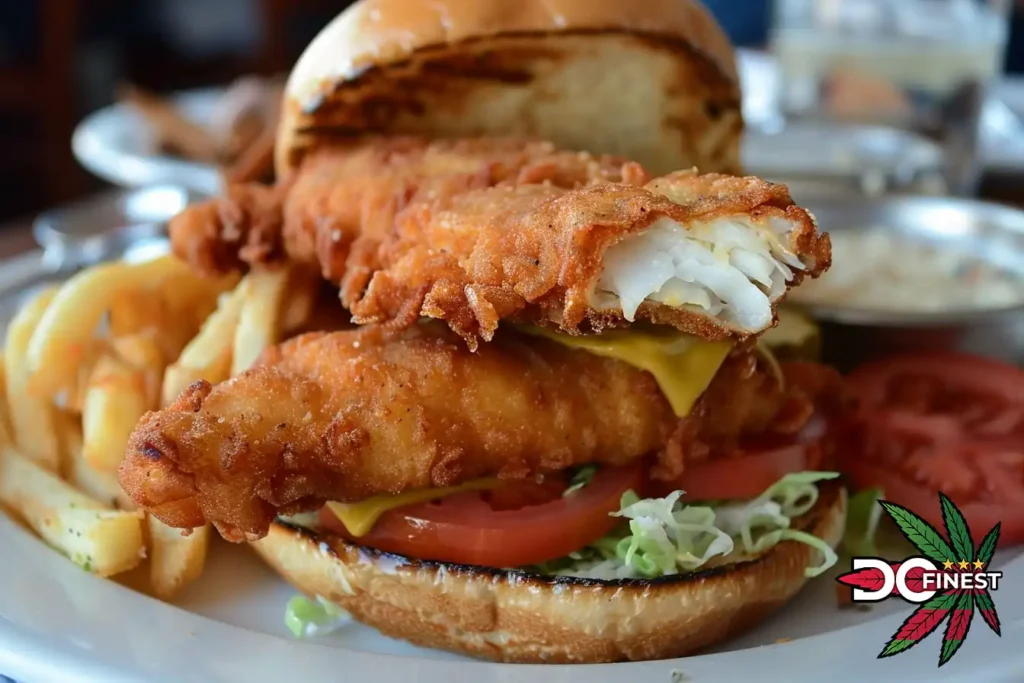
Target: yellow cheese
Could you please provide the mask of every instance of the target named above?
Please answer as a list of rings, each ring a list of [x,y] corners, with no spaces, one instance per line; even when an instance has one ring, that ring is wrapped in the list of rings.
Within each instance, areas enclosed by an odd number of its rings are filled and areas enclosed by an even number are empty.
[[[527,328],[525,332],[545,337],[569,347],[585,350],[593,354],[616,359],[651,373],[677,415],[681,417],[688,415],[697,400],[707,388],[732,348],[733,341],[707,342],[691,335],[672,330],[610,330],[597,335],[571,336],[540,328]]]
[[[457,486],[417,490],[394,495],[380,495],[355,503],[327,502],[327,507],[331,510],[354,537],[360,537],[369,532],[381,515],[390,510],[414,504],[439,499],[452,494],[467,491],[493,489],[498,487],[501,483],[500,479],[491,478],[471,481]]]

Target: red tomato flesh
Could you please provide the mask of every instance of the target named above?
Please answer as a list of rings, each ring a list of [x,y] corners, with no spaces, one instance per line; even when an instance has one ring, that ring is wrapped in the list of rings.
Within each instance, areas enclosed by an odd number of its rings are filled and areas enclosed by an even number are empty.
[[[887,499],[906,506],[940,528],[942,524],[937,492],[942,491],[960,506],[974,534],[984,534],[997,522],[1002,522],[1000,545],[1010,545],[1024,540],[1024,370],[989,360],[955,353],[924,353],[876,361],[855,370],[847,380],[860,405],[851,424],[841,468],[857,488],[878,486]]]
[[[821,469],[823,455],[823,438],[827,429],[824,418],[815,414],[796,437],[784,437],[764,438],[744,444],[734,451],[715,455],[701,463],[688,463],[681,478],[670,482],[654,482],[655,494],[663,496],[677,490],[683,490],[687,501],[726,500],[746,500],[756,498],[789,473]]]
[[[414,558],[488,567],[508,568],[541,563],[559,558],[578,550],[608,534],[621,520],[608,514],[619,509],[622,494],[627,490],[641,491],[648,464],[640,460],[627,468],[600,468],[588,485],[563,498],[565,482],[556,480],[559,486],[514,481],[506,492],[465,492],[449,496],[439,501],[411,505],[389,511],[382,515],[369,533],[358,538],[352,537],[342,523],[325,507],[319,512],[322,526],[357,544]]]

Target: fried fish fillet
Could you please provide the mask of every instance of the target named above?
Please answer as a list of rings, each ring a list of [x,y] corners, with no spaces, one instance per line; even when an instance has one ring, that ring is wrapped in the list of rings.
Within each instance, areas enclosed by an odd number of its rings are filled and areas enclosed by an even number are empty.
[[[376,234],[391,230],[396,214],[408,205],[424,200],[432,201],[495,185],[550,184],[559,187],[575,187],[598,181],[643,183],[650,179],[639,165],[619,158],[556,150],[551,143],[510,139],[466,139],[431,141],[413,137],[377,137],[322,146],[308,154],[296,174],[273,187],[256,184],[230,185],[223,196],[189,207],[170,223],[170,235],[175,253],[203,272],[216,273],[243,268],[253,263],[287,257],[295,261],[320,265],[325,278],[339,284],[353,241],[363,233]]]
[[[480,138],[429,142],[414,138],[376,138],[312,151],[295,176],[274,188],[246,184],[230,188],[225,197],[190,208],[170,224],[175,253],[203,270],[216,272],[286,255],[295,261],[318,264],[326,279],[341,285],[341,299],[357,323],[384,323],[401,330],[423,316],[444,320],[473,347],[492,337],[501,319],[547,325],[569,333],[586,333],[642,320],[665,324],[708,339],[751,336],[773,325],[776,304],[790,287],[827,269],[831,257],[828,236],[819,234],[810,214],[794,205],[786,187],[758,179],[681,172],[650,181],[641,167],[618,159],[556,150],[550,144]]]
[[[264,536],[276,515],[317,509],[325,500],[356,501],[377,494],[451,485],[482,477],[525,478],[585,463],[623,464],[652,453],[658,457],[654,472],[668,480],[680,475],[687,453],[698,456],[749,433],[797,431],[812,411],[809,401],[757,366],[753,355],[743,350],[726,362],[699,405],[685,418],[677,417],[651,375],[628,364],[541,339],[504,332],[474,353],[440,325],[422,325],[386,341],[374,330],[316,333],[293,339],[267,353],[261,365],[217,387],[199,381],[166,409],[145,415],[133,434],[120,473],[121,484],[138,505],[173,527],[194,528],[210,520],[229,541],[253,540]]]
[[[248,183],[229,185],[220,197],[191,205],[170,221],[168,230],[175,255],[200,273],[215,276],[241,269],[248,265],[279,260],[284,257],[282,228],[284,199],[287,194],[288,186],[285,182],[275,186]]]
[[[641,186],[603,182],[572,190],[548,184],[493,187],[411,205],[396,217],[394,231],[359,236],[342,285],[342,299],[358,324],[383,323],[404,328],[422,316],[444,320],[475,349],[478,339],[490,340],[501,320],[542,324],[576,335],[643,320],[666,325],[711,340],[754,335],[773,325],[776,303],[806,276],[815,277],[830,266],[831,252],[827,234],[819,234],[812,215],[794,204],[786,187],[755,178],[678,172]]]

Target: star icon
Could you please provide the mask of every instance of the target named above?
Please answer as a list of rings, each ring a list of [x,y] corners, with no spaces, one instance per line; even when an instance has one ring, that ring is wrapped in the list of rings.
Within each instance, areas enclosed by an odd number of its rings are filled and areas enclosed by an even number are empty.
[[[943,566],[944,570],[951,570],[953,566],[953,562],[947,559],[948,560],[944,561]]]
[[[958,565],[960,570],[965,570],[969,567],[969,563],[965,560],[961,560]]]
[[[979,560],[975,560],[973,563],[974,568],[979,571],[984,568],[984,563]]]

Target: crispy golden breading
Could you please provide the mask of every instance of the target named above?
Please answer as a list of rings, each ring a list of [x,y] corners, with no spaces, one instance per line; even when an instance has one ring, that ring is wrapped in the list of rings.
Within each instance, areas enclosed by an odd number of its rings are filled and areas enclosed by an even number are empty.
[[[787,288],[824,271],[830,263],[830,244],[806,211],[794,205],[786,187],[761,180],[684,171],[650,181],[641,167],[619,159],[555,150],[549,143],[494,139],[426,141],[415,138],[376,138],[318,148],[308,154],[297,173],[274,188],[255,185],[232,186],[223,198],[190,208],[170,225],[175,253],[204,271],[220,271],[285,256],[300,263],[317,264],[326,279],[341,286],[341,300],[358,324],[382,323],[392,330],[404,329],[423,316],[443,320],[473,347],[492,337],[501,320],[538,323],[576,335],[628,324],[637,319],[668,325],[707,339],[745,338],[772,325],[775,305]],[[648,296],[635,296],[644,262],[671,257],[676,272],[652,283]],[[611,256],[619,268],[607,271],[606,251],[635,236],[646,251],[632,260]]]
[[[672,480],[684,470],[685,460],[727,450],[748,434],[797,432],[812,410],[802,393],[785,388],[745,350],[738,350],[724,365],[704,398],[686,419],[676,417],[651,375],[628,364],[505,331],[474,353],[444,326],[428,323],[387,341],[375,330],[315,333],[291,340],[267,353],[261,366],[216,387],[197,382],[166,410],[146,414],[133,434],[119,479],[134,501],[172,527],[195,528],[210,520],[229,541],[251,540],[263,536],[276,515],[315,509],[326,500],[355,501],[377,494],[448,485],[487,476],[518,479],[586,463],[623,464],[653,452],[658,458],[653,475]]]
[[[806,265],[788,284],[794,286],[807,276],[817,276],[831,264],[829,236],[818,233],[812,215],[793,204],[786,187],[758,179],[682,172],[654,180],[644,187],[606,183],[571,190],[549,185],[488,188],[432,203],[422,202],[399,214],[395,230],[381,238],[367,234],[358,239],[351,260],[362,257],[366,263],[350,263],[341,294],[356,323],[384,323],[400,328],[414,323],[420,316],[444,320],[475,349],[478,339],[490,340],[502,319],[548,325],[569,333],[584,333],[628,324],[620,309],[593,307],[592,295],[604,268],[604,253],[610,246],[666,218],[687,228],[733,217],[766,232],[777,231],[779,223],[790,227],[780,241]],[[705,312],[646,300],[639,308],[637,318],[671,326],[706,339],[747,336]],[[349,274],[376,270],[365,289]]]
[[[378,239],[392,232],[396,215],[406,207],[425,201],[442,203],[467,192],[490,187],[541,184],[572,188],[598,181],[644,183],[649,177],[638,165],[620,158],[557,150],[550,143],[509,139],[463,139],[428,141],[417,138],[370,138],[356,144],[321,147],[307,156],[286,199],[284,232],[287,252],[292,259],[319,261],[324,277],[338,284],[346,273],[346,264],[352,244],[365,235],[371,248]],[[369,274],[347,276],[357,282],[365,282]],[[366,255],[359,263],[365,267]]]
[[[251,183],[230,185],[223,196],[192,205],[169,221],[169,233],[174,254],[199,272],[213,276],[237,270],[249,264],[273,261],[283,257],[282,238],[282,204],[288,185],[269,186]]]
[[[214,388],[197,382],[166,410],[145,415],[133,435],[121,473],[121,483],[135,501],[169,525],[190,528],[211,520],[230,541],[262,537],[278,512],[314,509],[325,500],[357,500],[376,494],[447,485],[485,476],[519,478],[588,462],[624,464],[665,444],[676,421],[652,377],[627,365],[538,340],[509,336],[472,354],[455,336],[414,330],[405,339],[382,343],[366,332],[313,333],[285,343],[265,359],[265,364]]]
[[[284,255],[303,263],[319,263],[326,279],[340,283],[352,242],[363,233],[374,235],[390,231],[396,214],[410,204],[423,200],[435,201],[472,190],[503,184],[508,185],[548,183],[562,187],[574,187],[597,181],[643,183],[650,179],[639,165],[614,157],[556,150],[550,143],[507,139],[471,139],[431,141],[409,137],[388,137],[325,145],[308,154],[296,174],[272,189],[256,184],[230,186],[225,196],[192,206],[172,222],[170,231],[175,253],[203,271],[223,272]]]

